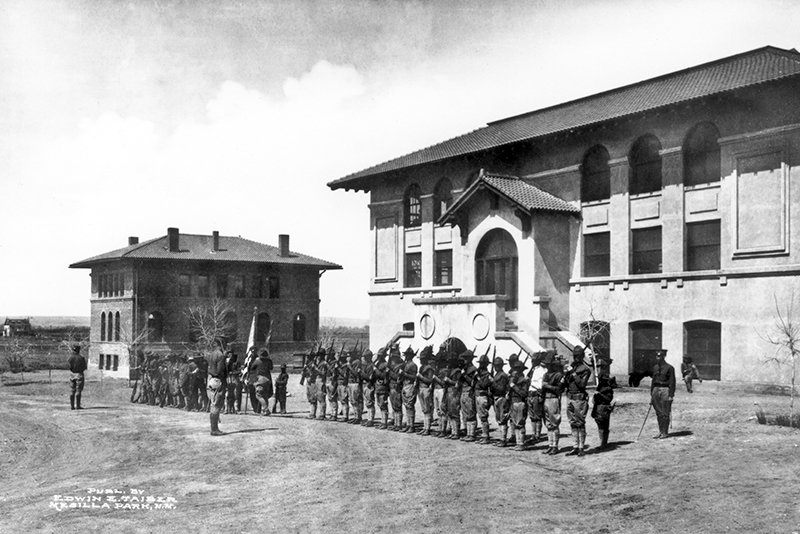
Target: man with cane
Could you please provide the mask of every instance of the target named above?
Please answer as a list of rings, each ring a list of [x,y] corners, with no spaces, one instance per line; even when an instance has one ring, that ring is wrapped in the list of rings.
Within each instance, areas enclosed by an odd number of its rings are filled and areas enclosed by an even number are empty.
[[[657,360],[652,370],[651,395],[651,403],[656,412],[659,428],[659,434],[653,439],[662,439],[667,438],[670,424],[671,408],[675,390],[675,371],[672,365],[665,362],[666,350],[662,349],[655,352]]]

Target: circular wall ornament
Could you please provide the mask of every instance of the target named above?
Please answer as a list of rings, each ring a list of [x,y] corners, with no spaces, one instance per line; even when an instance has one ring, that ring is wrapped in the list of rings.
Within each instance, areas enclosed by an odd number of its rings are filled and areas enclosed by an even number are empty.
[[[473,318],[472,323],[472,330],[473,336],[476,340],[480,341],[484,339],[488,336],[489,330],[489,322],[485,315],[481,313],[477,313]]]
[[[435,331],[435,320],[430,315],[426,313],[420,319],[420,333],[422,337],[426,340],[430,339],[433,335]]]

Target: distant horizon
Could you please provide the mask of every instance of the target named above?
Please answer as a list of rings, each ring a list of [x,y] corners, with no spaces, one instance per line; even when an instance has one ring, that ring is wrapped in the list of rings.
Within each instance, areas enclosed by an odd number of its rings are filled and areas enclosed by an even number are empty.
[[[78,315],[33,315],[23,314],[19,315],[9,314],[0,314],[0,323],[4,322],[7,318],[14,319],[30,319],[32,326],[39,327],[80,326],[90,326],[90,316]],[[341,317],[334,317],[322,316],[320,319],[320,326],[328,326],[332,320],[336,326],[352,327],[355,326],[368,326],[369,322],[369,318]]]

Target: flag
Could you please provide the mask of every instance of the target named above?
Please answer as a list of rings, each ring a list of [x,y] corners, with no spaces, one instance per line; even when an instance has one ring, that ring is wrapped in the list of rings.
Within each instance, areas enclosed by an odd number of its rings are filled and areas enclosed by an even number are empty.
[[[257,307],[254,307],[253,315],[246,349],[246,355],[249,354],[252,349],[255,349],[256,328],[257,314]]]

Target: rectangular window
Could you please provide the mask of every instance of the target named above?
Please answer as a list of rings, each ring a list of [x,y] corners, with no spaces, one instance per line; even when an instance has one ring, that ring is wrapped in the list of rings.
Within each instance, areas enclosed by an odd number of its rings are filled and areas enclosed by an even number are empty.
[[[267,279],[269,288],[269,299],[280,299],[280,284],[278,276],[272,276]]]
[[[662,272],[662,235],[661,226],[641,229],[635,229],[631,231],[631,274],[659,273]]]
[[[197,277],[197,283],[198,297],[210,297],[209,288],[209,275],[205,274],[198,274]]]
[[[117,371],[118,370],[119,360],[119,355],[115,354],[114,356],[113,354],[113,365],[112,369],[113,371]]]
[[[112,360],[111,355],[106,355],[105,370],[111,370],[112,366]]]
[[[100,355],[99,353],[99,362],[98,369],[102,369],[101,370],[105,367],[104,366],[105,355],[101,353]]]
[[[706,221],[686,224],[686,270],[690,271],[705,270],[716,270],[720,268],[720,220]]]
[[[417,252],[418,253],[407,253],[405,257],[405,287],[421,287],[422,274],[421,253]]]
[[[216,276],[216,296],[219,298],[228,298],[228,275],[220,274]]]
[[[610,276],[610,232],[604,232],[584,235],[584,276],[589,277]]]
[[[234,275],[234,298],[245,298],[245,275]]]
[[[183,297],[187,297],[191,296],[191,279],[190,275],[186,274],[179,274],[179,296]]]
[[[252,298],[264,298],[265,294],[264,283],[264,275],[253,275],[251,281],[252,279]]]
[[[442,250],[440,251],[435,251],[435,263],[436,267],[435,276],[435,286],[447,286],[452,285],[452,250]]]

